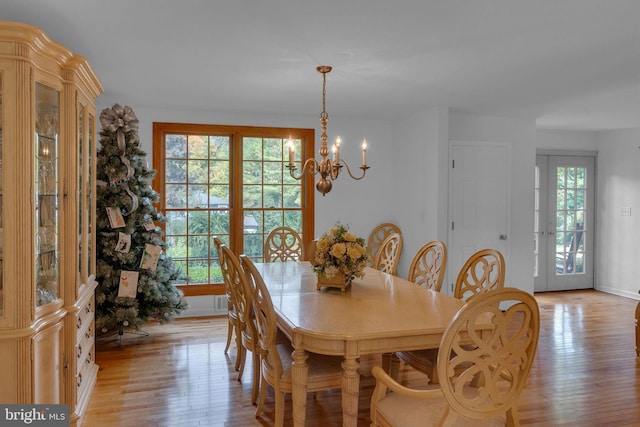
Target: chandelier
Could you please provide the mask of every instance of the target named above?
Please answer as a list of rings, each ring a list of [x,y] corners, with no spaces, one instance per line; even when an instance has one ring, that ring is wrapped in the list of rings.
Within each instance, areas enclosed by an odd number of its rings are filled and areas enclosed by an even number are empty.
[[[338,136],[332,147],[332,158],[329,157],[329,150],[327,144],[327,123],[329,119],[325,106],[326,90],[326,74],[332,70],[332,66],[318,66],[317,71],[323,74],[322,111],[320,118],[322,131],[321,138],[321,145],[319,152],[321,158],[319,161],[314,158],[307,159],[304,163],[298,176],[294,173],[297,168],[294,161],[295,157],[295,149],[292,141],[288,141],[289,161],[286,167],[289,169],[291,176],[299,181],[307,170],[311,175],[318,175],[319,173],[320,177],[316,183],[316,188],[323,196],[332,190],[332,181],[336,181],[344,165],[350,177],[356,180],[361,180],[365,176],[366,170],[370,168],[366,165],[366,154],[367,144],[365,139],[362,143],[362,165],[358,168],[362,170],[362,175],[358,177],[353,175],[347,162],[340,157],[341,140]]]

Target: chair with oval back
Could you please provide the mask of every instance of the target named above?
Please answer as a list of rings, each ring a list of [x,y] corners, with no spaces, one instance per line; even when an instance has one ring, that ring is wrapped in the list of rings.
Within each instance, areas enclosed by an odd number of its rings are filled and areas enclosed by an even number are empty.
[[[533,296],[517,288],[501,288],[479,294],[461,308],[444,332],[440,345],[437,369],[440,379],[440,386],[419,390],[403,387],[392,378],[378,365],[371,370],[376,380],[371,402],[371,426],[415,426],[466,425],[519,426],[518,411],[518,399],[526,383],[535,355],[539,338],[540,320],[538,304]],[[504,312],[501,308],[501,303],[511,304]],[[472,342],[467,347],[460,342]],[[486,329],[488,321],[491,329]]]
[[[447,252],[446,245],[441,241],[430,241],[420,248],[414,257],[409,268],[408,280],[427,288],[440,293],[446,270],[447,258]]]
[[[463,266],[458,274],[454,290],[454,297],[468,302],[477,296],[488,291],[504,287],[505,273],[505,264],[503,256],[499,251],[492,249],[483,249],[470,256]],[[439,383],[438,373],[436,369],[438,349],[425,349],[421,350],[397,352],[396,355],[399,360],[410,365],[415,369],[426,374],[434,384]],[[397,365],[392,365],[388,371],[394,375],[399,369]],[[391,363],[396,363],[392,358]]]
[[[284,226],[277,227],[270,231],[264,243],[263,254],[265,262],[288,261],[300,261],[304,259],[304,253],[302,240],[300,235],[293,229],[289,227]]]
[[[402,234],[398,226],[392,223],[382,223],[375,227],[371,232],[368,238],[367,247],[371,254],[372,263],[375,258],[379,248],[383,242],[389,234],[394,233]]]
[[[257,341],[257,334],[255,318],[253,311],[252,300],[252,289],[247,282],[247,278],[238,258],[227,246],[223,244],[220,249],[221,264],[222,272],[225,282],[230,283],[235,292],[237,313],[238,315],[241,340],[241,349],[239,349],[240,363],[238,379],[242,377],[246,363],[247,351],[252,352],[253,370],[253,377],[251,401],[255,404],[257,400],[260,378],[260,353]]]
[[[402,238],[401,234],[393,232],[386,237],[380,246],[373,261],[372,268],[393,275],[397,275],[397,267],[402,249]]]
[[[235,363],[235,369],[240,370],[241,359],[240,357],[242,345],[241,340],[241,332],[235,293],[231,285],[227,282],[227,278],[223,277],[228,309],[228,332],[226,344],[224,351],[225,355],[228,351],[234,335],[236,344],[237,351]],[[222,248],[224,244],[221,239],[216,236],[213,238],[221,269],[223,261]]]
[[[270,295],[260,273],[250,259],[246,255],[241,255],[240,259],[246,274],[251,275],[253,280],[247,282],[254,285],[253,296],[253,306],[258,334],[258,341],[261,351],[261,369],[262,377],[259,396],[259,400],[256,410],[256,417],[261,415],[265,400],[267,384],[271,385],[275,392],[275,426],[281,427],[284,422],[285,393],[291,393],[293,385],[291,372],[293,348],[289,342],[277,342],[278,330],[276,322],[276,315]],[[329,389],[342,388],[342,365],[343,358],[339,356],[328,356],[307,352],[308,357],[307,361],[308,367],[307,390],[311,392]]]

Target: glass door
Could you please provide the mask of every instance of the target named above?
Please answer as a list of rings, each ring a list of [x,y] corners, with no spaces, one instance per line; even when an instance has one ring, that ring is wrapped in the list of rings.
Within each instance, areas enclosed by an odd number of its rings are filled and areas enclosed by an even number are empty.
[[[36,243],[35,262],[36,292],[36,306],[41,306],[57,300],[60,296],[59,282],[58,201],[58,144],[59,122],[59,94],[56,90],[36,82],[36,115],[34,156],[35,178],[35,239]]]
[[[595,158],[583,156],[537,156],[536,169],[534,248],[534,291],[546,291],[593,288],[593,264],[594,212]]]

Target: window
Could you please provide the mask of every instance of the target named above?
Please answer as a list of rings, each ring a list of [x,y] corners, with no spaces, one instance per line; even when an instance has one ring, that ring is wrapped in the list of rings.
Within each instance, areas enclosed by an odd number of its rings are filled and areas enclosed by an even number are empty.
[[[166,216],[165,237],[169,246],[167,253],[191,279],[181,287],[186,295],[220,294],[224,292],[217,254],[213,241],[214,236],[220,237],[236,254],[244,253],[257,261],[262,261],[263,242],[271,229],[283,225],[293,228],[301,234],[305,248],[313,237],[313,210],[314,204],[313,179],[294,180],[284,166],[288,161],[287,140],[291,138],[296,147],[296,161],[301,168],[303,158],[312,156],[314,130],[168,123],[153,123],[154,145],[153,152],[154,168],[157,172],[154,185],[160,194],[159,210]]]

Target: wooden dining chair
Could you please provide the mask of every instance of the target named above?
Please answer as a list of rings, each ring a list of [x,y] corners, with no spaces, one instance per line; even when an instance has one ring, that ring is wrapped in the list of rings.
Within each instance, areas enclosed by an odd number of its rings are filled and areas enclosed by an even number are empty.
[[[403,236],[398,226],[392,223],[382,223],[375,227],[371,232],[368,238],[367,245],[367,249],[371,252],[372,262],[374,260],[379,248],[384,240],[392,233],[397,233]]]
[[[468,301],[472,298],[487,291],[504,287],[505,275],[505,262],[503,256],[500,251],[493,249],[483,249],[470,256],[461,269],[455,284],[453,296],[464,301]]]
[[[468,301],[483,293],[504,287],[505,273],[505,264],[503,256],[499,251],[492,249],[483,249],[470,256],[461,269],[457,277],[454,289],[454,297],[464,301]],[[403,362],[428,376],[431,383],[435,384],[439,383],[438,372],[435,368],[438,353],[438,349],[423,349],[411,351],[396,352],[397,359],[391,358],[389,372],[395,377],[399,369],[399,362]]]
[[[304,259],[304,251],[301,236],[293,229],[289,227],[284,226],[274,228],[268,235],[265,241],[263,251],[264,262],[271,262],[300,261]]]
[[[429,289],[440,292],[446,271],[447,259],[447,252],[446,245],[441,241],[430,241],[421,247],[414,257],[409,268],[408,280]]]
[[[372,371],[376,381],[370,408],[371,426],[439,426],[444,425],[459,426],[464,425],[519,426],[518,411],[518,399],[526,383],[535,355],[539,336],[540,320],[538,304],[533,296],[521,290],[513,288],[503,288],[489,291],[479,295],[461,308],[444,332],[440,345],[437,369],[441,381],[439,386],[418,390],[405,387],[398,383],[379,366],[375,366]],[[490,318],[491,330],[479,330],[480,326],[487,323]],[[501,311],[501,303],[512,303],[505,311]],[[459,344],[470,340],[473,345],[465,346]]]
[[[283,426],[284,418],[285,393],[292,393],[292,354],[294,350],[289,342],[278,342],[278,331],[276,315],[270,295],[261,275],[251,260],[242,254],[240,258],[246,273],[252,276],[252,282],[255,287],[253,294],[253,307],[255,315],[258,334],[258,342],[261,349],[261,371],[262,377],[259,396],[259,400],[256,410],[256,417],[261,415],[265,401],[266,389],[268,384],[274,388],[275,394],[275,426],[279,427]],[[341,388],[342,384],[342,357],[321,355],[307,352],[308,357],[307,361],[308,367],[307,390],[311,392],[323,390]]]
[[[253,373],[251,401],[254,405],[257,401],[260,379],[260,352],[257,340],[257,333],[255,316],[253,311],[252,298],[252,289],[247,282],[247,278],[238,258],[227,246],[223,244],[220,249],[221,265],[222,272],[225,282],[229,282],[235,291],[236,305],[239,322],[241,341],[241,349],[239,349],[240,359],[240,363],[238,379],[240,380],[243,374],[247,357],[247,351],[252,352]]]
[[[227,302],[228,331],[226,344],[224,349],[224,353],[227,354],[233,338],[235,337],[236,349],[235,370],[239,370],[241,361],[240,354],[242,345],[241,340],[241,329],[236,300],[235,292],[231,284],[229,284],[227,278],[223,276],[223,280],[225,287],[225,291]],[[220,265],[222,270],[223,257],[222,252],[222,247],[224,244],[221,239],[216,236],[213,238],[215,247],[217,252]]]
[[[388,235],[381,244],[373,261],[372,268],[393,275],[397,275],[397,268],[402,248],[402,236],[398,233],[395,232]]]

